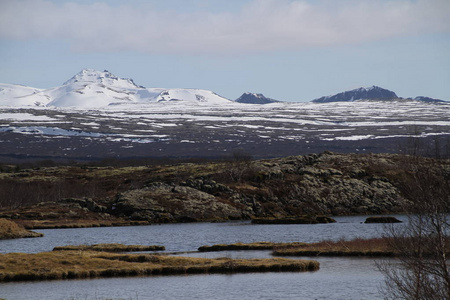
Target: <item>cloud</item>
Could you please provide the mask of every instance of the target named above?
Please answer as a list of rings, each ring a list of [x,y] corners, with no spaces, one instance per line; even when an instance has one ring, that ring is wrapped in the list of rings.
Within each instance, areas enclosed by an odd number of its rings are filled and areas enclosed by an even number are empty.
[[[116,7],[101,2],[90,4],[81,4],[74,2],[57,3],[41,0],[3,0],[0,4],[0,39],[61,39],[69,42],[73,50],[83,52],[102,52],[135,51],[147,53],[176,53],[221,55],[244,53],[267,52],[281,50],[300,50],[308,48],[361,43],[400,36],[439,32],[449,33],[450,0],[432,0],[358,1],[354,0],[340,1],[323,0],[319,1],[257,0],[251,1],[236,11],[213,12],[191,10],[184,13],[179,11],[156,10],[150,6],[133,6],[125,4]]]

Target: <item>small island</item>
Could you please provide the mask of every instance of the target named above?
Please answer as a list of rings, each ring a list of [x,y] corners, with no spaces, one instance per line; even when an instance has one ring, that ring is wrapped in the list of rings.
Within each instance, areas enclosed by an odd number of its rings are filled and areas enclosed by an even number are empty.
[[[403,222],[394,217],[390,216],[373,216],[367,218],[364,223],[368,224],[375,223],[401,223]]]
[[[297,242],[289,243],[262,242],[255,242],[253,243],[245,243],[223,244],[216,244],[211,246],[205,245],[198,248],[198,251],[203,252],[227,251],[255,250],[272,250],[276,248],[287,247],[293,247],[297,246],[306,245],[306,243]]]
[[[74,251],[78,250],[87,251],[110,252],[132,252],[155,251],[161,251],[165,250],[165,246],[153,245],[127,245],[115,243],[110,244],[105,244],[83,245],[76,245],[62,246],[54,247],[53,251]]]
[[[310,243],[300,246],[284,247],[279,249],[275,249],[271,254],[275,256],[329,256],[333,257],[348,256],[358,257],[363,256],[391,257],[398,255],[390,248],[389,238],[383,238],[361,239],[333,241],[325,241],[314,243]]]
[[[213,259],[149,254],[124,254],[104,252],[76,250],[77,251],[56,251],[33,254],[17,253],[11,253],[0,255],[0,264],[2,268],[0,275],[0,282],[13,281],[52,280],[109,277],[142,276],[192,274],[237,273],[264,272],[300,272],[315,271],[319,269],[319,262],[312,260],[303,260],[280,258],[258,259],[243,259],[217,258]]]
[[[337,222],[333,218],[325,216],[307,215],[303,216],[292,217],[280,218],[253,218],[252,220],[252,224],[322,224],[333,223]]]
[[[388,257],[397,256],[397,254],[390,246],[390,238],[382,238],[362,239],[358,238],[351,240],[346,240],[332,241],[326,240],[321,242],[313,243],[294,242],[288,243],[259,242],[251,243],[221,244],[209,246],[203,246],[198,249],[200,252],[215,251],[244,250],[272,250],[272,255],[277,256],[332,256],[336,257],[345,256],[351,256],[355,257],[366,256]]]

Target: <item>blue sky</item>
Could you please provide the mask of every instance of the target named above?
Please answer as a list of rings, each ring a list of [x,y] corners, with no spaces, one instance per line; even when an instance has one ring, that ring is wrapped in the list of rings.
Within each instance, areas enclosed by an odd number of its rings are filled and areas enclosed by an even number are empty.
[[[423,95],[450,101],[450,0],[318,0],[314,1],[272,0],[167,0],[96,1],[78,0],[67,1],[27,0],[1,0],[0,5],[0,82],[21,84],[41,88],[58,86],[84,68],[106,69],[120,77],[133,78],[136,83],[148,87],[175,87],[207,89],[234,100],[244,92],[262,93],[271,98],[288,101],[304,101],[362,86],[377,85],[394,91],[403,98]]]

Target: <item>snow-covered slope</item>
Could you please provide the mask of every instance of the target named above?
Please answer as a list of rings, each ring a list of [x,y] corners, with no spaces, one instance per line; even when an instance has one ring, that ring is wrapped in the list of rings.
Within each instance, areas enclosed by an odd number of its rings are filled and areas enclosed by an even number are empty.
[[[233,102],[210,91],[195,89],[178,89],[146,88],[136,85],[133,80],[120,78],[105,70],[102,72],[91,69],[84,69],[67,81],[61,86],[45,90],[34,89],[28,87],[4,84],[0,86],[0,106],[42,106],[65,107],[88,108],[99,108],[111,105],[117,105],[143,103],[156,103],[160,102],[181,103],[192,105],[207,105],[211,104],[216,105],[232,103]]]
[[[195,89],[167,89],[160,92],[158,96],[153,99],[153,101],[160,102],[173,102],[180,101],[199,104],[219,104],[230,103],[233,102],[220,96],[211,91],[207,90]],[[148,89],[148,91],[152,92],[156,92],[160,89]]]
[[[0,84],[0,105],[7,106],[38,106],[45,105],[51,100],[43,94],[42,95],[42,90],[25,86],[13,84]]]

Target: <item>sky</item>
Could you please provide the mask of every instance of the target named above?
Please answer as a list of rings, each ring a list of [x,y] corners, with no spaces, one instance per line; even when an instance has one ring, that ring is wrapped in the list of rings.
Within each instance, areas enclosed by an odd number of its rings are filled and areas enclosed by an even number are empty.
[[[245,92],[261,93],[270,98],[286,101],[306,101],[351,89],[375,85],[392,90],[402,97],[427,96],[450,101],[450,0],[216,0],[131,0],[127,1],[49,0],[0,0],[0,82],[20,84],[40,88],[48,88],[60,85],[84,68],[107,70],[120,77],[133,79],[136,84],[147,87],[208,89],[228,99],[235,99]]]

